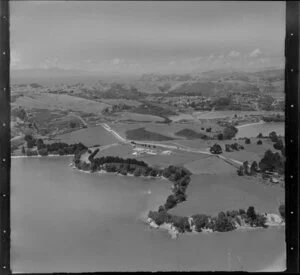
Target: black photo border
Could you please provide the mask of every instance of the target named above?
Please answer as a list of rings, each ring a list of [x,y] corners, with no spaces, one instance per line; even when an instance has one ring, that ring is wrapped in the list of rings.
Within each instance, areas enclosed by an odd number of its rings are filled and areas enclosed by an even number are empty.
[[[300,5],[298,1],[286,1],[286,21],[285,52],[285,85],[286,101],[285,142],[286,146],[285,193],[286,219],[286,248],[287,250],[286,273],[299,273],[299,267],[299,199],[300,195],[299,190],[299,163],[300,153],[299,148],[300,134],[299,119],[300,115],[299,108],[299,95],[300,91],[299,70],[300,57],[299,54],[299,43]],[[10,193],[11,189],[10,182],[11,158],[10,147],[10,58],[9,7],[9,0],[0,0],[0,274],[12,274],[10,262],[10,246],[11,242],[10,213]]]

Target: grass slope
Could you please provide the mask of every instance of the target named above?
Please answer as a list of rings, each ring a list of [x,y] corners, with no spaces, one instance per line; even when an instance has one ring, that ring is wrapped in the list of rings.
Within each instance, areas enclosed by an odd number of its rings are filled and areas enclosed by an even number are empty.
[[[126,138],[128,139],[141,140],[145,140],[150,141],[148,140],[157,141],[173,140],[173,138],[156,133],[148,131],[143,127],[141,128],[139,128],[131,130],[126,131]]]

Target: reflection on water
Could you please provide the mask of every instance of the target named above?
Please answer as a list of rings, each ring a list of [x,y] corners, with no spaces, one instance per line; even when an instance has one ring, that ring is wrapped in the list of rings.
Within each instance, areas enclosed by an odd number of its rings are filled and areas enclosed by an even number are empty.
[[[12,237],[12,272],[64,272],[142,270],[150,271],[161,270],[256,270],[265,268],[284,252],[284,228],[271,228],[267,230],[191,235],[185,235],[176,240],[171,239],[167,232],[151,229],[144,223],[142,216],[146,213],[164,201],[169,192],[170,184],[166,181],[138,179],[131,177],[121,177],[110,175],[98,175],[86,174],[75,171],[68,167],[69,158],[53,158],[33,159],[12,159],[12,211],[11,215]]]

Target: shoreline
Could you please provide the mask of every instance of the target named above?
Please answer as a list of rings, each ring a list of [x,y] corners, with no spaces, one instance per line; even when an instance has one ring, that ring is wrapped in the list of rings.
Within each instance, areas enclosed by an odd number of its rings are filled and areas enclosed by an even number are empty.
[[[71,157],[75,155],[45,155],[47,156],[37,155],[30,156],[22,155],[14,155],[16,156],[11,156],[11,159],[15,159],[28,158],[38,158],[53,157]]]
[[[260,122],[249,123],[247,124],[239,125],[235,126],[237,129],[249,126],[256,125],[260,125],[265,124],[265,122],[261,120]]]
[[[127,173],[129,174],[125,175],[124,175],[120,173],[114,172],[108,172],[104,170],[100,170],[100,171],[93,172],[89,170],[83,170],[79,169],[71,162],[68,166],[75,170],[81,172],[91,174],[99,174],[97,175],[105,174],[109,175],[122,176],[127,177],[127,176],[131,177],[147,179],[153,179],[166,180],[168,179],[162,176],[157,177],[145,176],[139,176],[135,177],[134,174]]]
[[[171,223],[164,223],[161,225],[156,224],[154,220],[149,217],[148,216],[146,221],[151,228],[163,230],[167,230],[170,235],[172,239],[177,239],[180,235],[185,234],[192,234],[194,235],[204,233],[204,234],[213,233],[227,233],[225,232],[220,232],[211,230],[213,229],[205,228],[201,228],[201,232],[196,231],[195,226],[196,225],[192,225],[193,219],[192,217],[188,216],[190,228],[191,228],[191,232],[182,232],[184,233],[179,232],[175,226]],[[233,230],[228,232],[237,231],[250,231],[262,229],[266,229],[262,227],[253,227],[249,225],[237,225],[237,227]],[[269,219],[266,223],[266,225],[273,227],[277,226],[275,227],[285,226],[285,222],[284,221],[280,222],[270,221],[269,215],[274,216],[272,215],[280,216],[276,214],[268,214],[265,216]]]

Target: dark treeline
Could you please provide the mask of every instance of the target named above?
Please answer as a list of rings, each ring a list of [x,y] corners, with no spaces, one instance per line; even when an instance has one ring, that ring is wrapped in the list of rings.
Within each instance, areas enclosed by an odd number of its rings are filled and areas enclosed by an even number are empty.
[[[192,220],[190,224],[188,216],[182,217],[170,214],[165,211],[149,211],[148,217],[152,219],[157,225],[161,225],[164,223],[171,223],[180,233],[187,232],[191,232],[193,226],[197,232],[201,232],[205,229],[209,229],[213,231],[219,232],[223,232],[232,231],[236,229],[238,225],[240,226],[244,225],[252,227],[261,227],[266,228],[266,217],[256,212],[254,207],[250,206],[246,212],[244,209],[229,211],[224,212],[224,211],[219,212],[217,216],[213,217],[209,215],[203,214],[198,214],[191,216]]]
[[[134,159],[128,158],[126,159],[115,156],[105,156],[98,158],[94,158],[99,151],[99,149],[97,149],[89,155],[88,159],[90,163],[88,163],[81,161],[81,155],[88,150],[79,151],[74,157],[73,161],[76,167],[80,170],[84,170],[94,172],[103,170],[107,172],[115,172],[123,175],[132,174],[135,176],[150,176],[154,177],[161,176],[162,172],[161,169],[154,167],[149,167],[147,163]]]
[[[225,151],[228,152],[243,150],[244,148],[244,146],[237,144],[239,143],[234,143],[232,144],[225,144]]]
[[[36,139],[30,135],[25,135],[25,139],[27,143],[27,148],[30,149],[36,146],[38,151],[34,152],[29,150],[25,153],[25,148],[22,148],[22,152],[25,154],[30,155],[38,155],[47,156],[48,154],[61,155],[74,155],[80,152],[85,149],[87,149],[87,147],[81,143],[71,144],[69,144],[61,142],[55,142],[51,144],[45,144],[43,140],[41,139]]]

